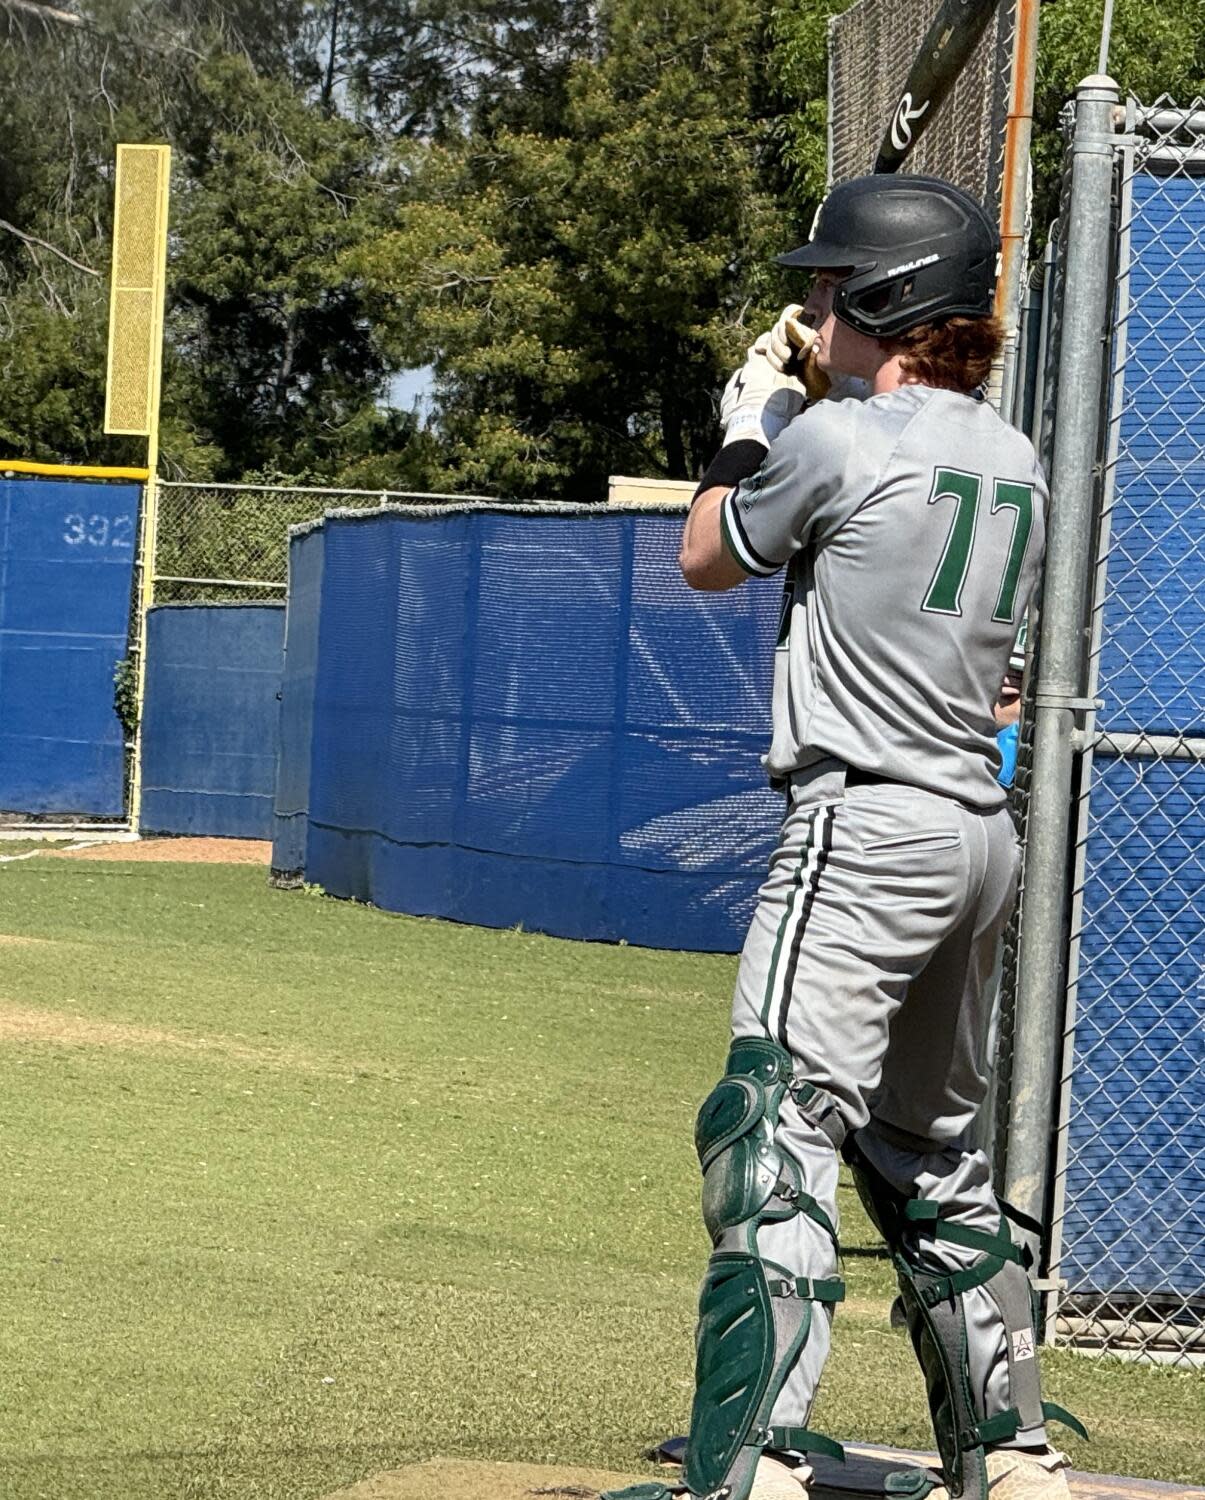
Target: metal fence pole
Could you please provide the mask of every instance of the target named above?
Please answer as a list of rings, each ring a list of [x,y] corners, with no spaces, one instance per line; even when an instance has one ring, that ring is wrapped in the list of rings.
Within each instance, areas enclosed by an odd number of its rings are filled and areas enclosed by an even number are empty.
[[[1119,90],[1113,79],[1093,74],[1077,88],[1075,130],[1071,152],[1071,196],[1066,225],[1067,245],[1062,337],[1058,379],[1060,395],[1050,479],[1052,498],[1040,623],[1039,676],[1035,698],[1034,751],[1021,930],[1005,1194],[1015,1206],[1035,1219],[1045,1219],[1051,1141],[1063,1036],[1062,1011],[1074,740],[1083,700],[1085,642],[1090,606],[1088,589],[1093,553],[1093,517],[1100,443],[1101,399],[1109,308],[1115,127]]]

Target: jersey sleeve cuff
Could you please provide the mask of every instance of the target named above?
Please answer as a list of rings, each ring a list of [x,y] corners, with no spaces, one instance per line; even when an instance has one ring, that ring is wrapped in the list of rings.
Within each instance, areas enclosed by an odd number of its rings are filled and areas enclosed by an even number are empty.
[[[783,564],[764,558],[751,543],[741,518],[737,501],[738,488],[732,488],[725,497],[720,506],[721,531],[724,541],[734,559],[747,573],[757,576],[769,576],[777,572]]]

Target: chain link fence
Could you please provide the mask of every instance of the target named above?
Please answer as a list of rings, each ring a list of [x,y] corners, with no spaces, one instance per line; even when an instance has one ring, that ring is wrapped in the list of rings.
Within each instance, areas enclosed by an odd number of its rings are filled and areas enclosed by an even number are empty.
[[[289,528],[338,508],[366,509],[385,504],[480,500],[492,497],[380,490],[372,491],[295,486],[212,484],[159,481],[157,530],[153,574],[155,603],[202,602],[259,602],[285,599]]]
[[[1060,1285],[1052,1326],[1055,1341],[1149,1362],[1205,1366],[1205,774],[1205,210],[1205,104],[1181,108],[1164,101],[1150,109],[1130,102],[1117,150],[1117,199],[1112,244],[1097,248],[1116,262],[1106,405],[1100,428],[1100,504],[1090,620],[1085,621],[1087,709],[1076,747],[1065,1054],[1054,1165],[1051,1274]]]

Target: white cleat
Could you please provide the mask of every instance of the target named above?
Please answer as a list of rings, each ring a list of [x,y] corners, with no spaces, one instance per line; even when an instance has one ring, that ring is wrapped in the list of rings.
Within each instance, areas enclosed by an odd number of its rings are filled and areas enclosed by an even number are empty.
[[[792,1464],[773,1455],[764,1454],[759,1460],[748,1500],[803,1500],[811,1483],[814,1472],[807,1463]]]
[[[1070,1465],[1066,1455],[1055,1450],[992,1449],[985,1456],[990,1500],[1072,1500],[1066,1476]],[[951,1500],[945,1485],[940,1485],[928,1495],[927,1500]]]
[[[1070,1464],[1066,1455],[1056,1450],[995,1449],[988,1452],[986,1458],[991,1500],[1071,1500],[1067,1474]]]

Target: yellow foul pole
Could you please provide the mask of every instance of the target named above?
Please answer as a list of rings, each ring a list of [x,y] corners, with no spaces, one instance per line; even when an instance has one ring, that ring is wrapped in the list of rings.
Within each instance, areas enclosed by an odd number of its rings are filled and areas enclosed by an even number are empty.
[[[132,831],[138,832],[141,814],[142,778],[142,722],[145,696],[147,612],[154,601],[155,566],[158,512],[157,475],[170,170],[170,147],[159,145],[118,145],[105,421],[105,432],[147,437],[147,474],[140,513],[138,547],[136,612],[130,649],[136,666],[136,725],[132,750],[129,816]]]

